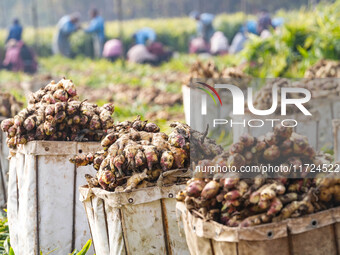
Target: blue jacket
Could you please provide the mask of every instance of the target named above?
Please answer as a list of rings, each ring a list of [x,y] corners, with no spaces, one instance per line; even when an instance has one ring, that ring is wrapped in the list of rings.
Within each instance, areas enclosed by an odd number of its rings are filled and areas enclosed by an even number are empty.
[[[203,38],[207,43],[215,32],[213,26],[213,21],[215,17],[213,14],[206,13],[202,13],[201,15],[200,13],[200,18],[197,23],[197,32],[198,36],[203,37]]]
[[[105,39],[104,21],[104,19],[100,16],[96,16],[96,17],[92,19],[88,28],[86,29],[85,30],[86,33],[92,33],[97,35],[99,39],[103,42]]]
[[[10,28],[8,37],[7,38],[6,42],[11,39],[15,39],[15,40],[19,41],[21,40],[22,32],[22,26],[18,24],[13,24]]]
[[[215,17],[215,15],[208,13],[204,13],[200,14],[200,19],[199,21],[204,25],[212,25],[213,21]]]
[[[72,24],[71,20],[69,16],[64,16],[58,23],[58,25],[59,31],[58,31],[60,36],[64,38],[66,38],[68,37],[77,30],[77,26],[73,23]]]
[[[136,44],[145,44],[147,40],[154,42],[156,39],[156,34],[154,30],[150,28],[146,27],[137,31],[134,35],[135,41],[136,39]]]
[[[249,20],[251,21],[247,21],[246,24],[241,27],[239,32],[244,33],[246,30],[249,33],[257,34],[257,22],[255,21]]]
[[[66,15],[67,16],[62,17],[58,23],[57,26],[57,32],[55,36],[54,35],[53,46],[53,50],[54,54],[61,54],[65,56],[70,57],[71,55],[71,47],[69,42],[69,38],[71,34],[77,31],[77,26],[71,22],[70,16]]]

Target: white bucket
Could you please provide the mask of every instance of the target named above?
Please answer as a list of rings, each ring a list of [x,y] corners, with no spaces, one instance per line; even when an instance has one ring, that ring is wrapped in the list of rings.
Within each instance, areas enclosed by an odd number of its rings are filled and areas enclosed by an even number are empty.
[[[76,168],[74,164],[69,162],[69,158],[80,153],[86,153],[99,150],[101,144],[95,142],[81,143],[77,142],[33,141],[23,146],[19,146],[14,157],[10,161],[8,208],[8,216],[11,244],[16,255],[36,255],[41,251],[45,254],[54,250],[53,254],[66,255],[76,248],[80,250],[91,237],[88,224],[82,203],[78,200],[79,194],[78,187],[87,183],[83,174],[88,173],[96,174],[92,166]]]
[[[144,188],[131,192],[110,192],[97,188],[80,187],[81,199],[84,204],[91,230],[95,252],[97,254],[103,255],[140,254],[167,254],[190,255],[185,239],[183,226],[178,224],[176,214],[176,202],[175,197],[177,193],[185,188],[185,185],[174,185],[167,187],[156,187]]]
[[[0,206],[1,208],[5,207],[7,200],[8,177],[9,165],[8,154],[9,156],[9,148],[7,147],[6,140],[6,134],[0,130],[0,171]],[[0,117],[0,123],[5,118]]]

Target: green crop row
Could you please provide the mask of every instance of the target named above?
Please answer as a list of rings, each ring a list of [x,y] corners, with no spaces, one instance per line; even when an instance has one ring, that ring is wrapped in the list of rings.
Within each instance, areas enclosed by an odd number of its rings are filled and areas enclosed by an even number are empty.
[[[147,26],[153,28],[156,32],[159,40],[174,50],[181,52],[186,52],[188,49],[188,45],[191,38],[195,35],[196,29],[196,25],[194,20],[188,17],[184,17],[182,18],[152,19],[147,19],[129,20],[122,22],[122,34],[121,34],[125,49],[128,49],[133,43],[132,35],[136,30]],[[29,45],[34,46],[35,49],[39,56],[49,56],[51,53],[51,46],[55,29],[54,27],[39,28],[36,32],[32,27],[27,27],[24,31],[23,40]],[[240,12],[235,14],[225,14],[217,16],[215,20],[215,26],[217,30],[223,31],[230,40],[236,33],[244,21],[246,16]],[[91,37],[80,30],[80,31],[71,36],[71,42],[73,47],[73,51],[77,54],[81,54],[91,56],[92,52]],[[120,24],[116,21],[106,22],[106,33],[107,39],[116,38],[120,37]],[[0,47],[4,48],[4,43],[7,33],[5,30],[0,30]]]
[[[287,22],[281,30],[274,33],[274,36],[264,39],[254,36],[251,37],[242,53],[243,58],[249,63],[247,72],[256,77],[290,77],[294,78],[303,77],[305,70],[320,59],[331,59],[340,60],[340,28],[339,24],[340,16],[340,1],[337,1],[330,5],[326,5],[320,4],[315,10],[311,11],[302,10],[283,14],[287,17]]]

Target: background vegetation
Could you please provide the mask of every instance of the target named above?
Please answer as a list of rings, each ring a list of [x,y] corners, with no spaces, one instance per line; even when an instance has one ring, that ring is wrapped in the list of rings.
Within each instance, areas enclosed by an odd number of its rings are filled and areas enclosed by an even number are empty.
[[[216,14],[223,13],[233,13],[241,11],[250,14],[254,14],[259,10],[265,7],[272,12],[282,9],[296,9],[314,3],[319,2],[319,0],[296,0],[292,1],[272,0],[214,0],[207,1],[203,0],[122,0],[121,11],[123,19],[180,17],[187,16],[193,10],[209,12]],[[11,20],[15,17],[19,17],[26,26],[32,26],[37,25],[41,27],[55,25],[60,18],[65,14],[77,11],[81,13],[83,21],[88,19],[88,8],[95,7],[101,10],[102,14],[106,20],[114,20],[118,19],[118,13],[119,9],[118,4],[119,0],[98,0],[94,1],[90,0],[12,0],[8,1],[1,1],[0,16],[0,27],[6,27],[10,25]],[[328,3],[333,1],[327,0]]]

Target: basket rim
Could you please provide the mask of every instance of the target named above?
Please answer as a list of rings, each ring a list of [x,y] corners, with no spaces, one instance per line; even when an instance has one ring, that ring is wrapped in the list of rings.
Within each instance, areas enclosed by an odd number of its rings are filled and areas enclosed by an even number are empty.
[[[202,219],[196,216],[186,208],[184,202],[177,202],[176,209],[181,212],[182,215],[190,228],[200,237],[211,239],[216,241],[237,242],[242,240],[253,241],[263,241],[276,239],[286,237],[291,234],[298,234],[310,231],[340,222],[340,206],[326,210],[296,218],[291,218],[280,222],[268,223],[250,227],[229,227],[215,221]]]
[[[119,208],[123,206],[128,206],[148,203],[159,200],[164,199],[174,199],[177,193],[185,188],[185,184],[181,183],[182,184],[175,184],[161,187],[157,186],[142,188],[127,192],[121,191],[117,192],[107,191],[100,188],[91,188],[87,185],[79,186],[80,197],[80,201],[85,202],[91,201],[92,197],[97,197],[105,201],[110,206],[115,208]]]

